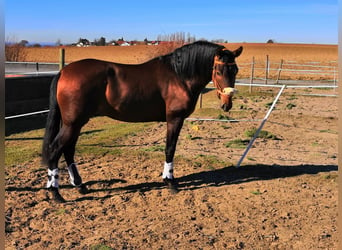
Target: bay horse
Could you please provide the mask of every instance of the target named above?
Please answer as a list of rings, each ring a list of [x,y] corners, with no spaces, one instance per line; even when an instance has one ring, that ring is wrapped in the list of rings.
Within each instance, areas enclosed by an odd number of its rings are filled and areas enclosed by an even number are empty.
[[[47,189],[51,191],[55,202],[66,202],[59,192],[58,171],[58,164],[60,157],[64,155],[70,177],[70,181],[73,186],[80,187],[80,191],[86,192],[87,190],[78,171],[74,158],[76,144],[82,127],[94,116],[107,116],[114,119],[126,122],[139,122],[162,121],[167,122],[167,128],[164,169],[162,175],[165,184],[170,188],[176,190],[176,183],[173,173],[174,166],[173,161],[178,137],[184,121],[194,110],[199,96],[204,87],[212,80],[217,90],[217,94],[221,101],[221,106],[224,111],[229,111],[232,107],[232,98],[235,90],[234,85],[238,68],[234,59],[242,53],[243,47],[231,52],[223,46],[209,42],[199,41],[176,49],[171,53],[157,57],[142,64],[130,65],[91,59],[85,59],[71,63],[65,67],[56,75],[51,84],[49,109],[42,149],[42,163],[48,167],[48,176]]]

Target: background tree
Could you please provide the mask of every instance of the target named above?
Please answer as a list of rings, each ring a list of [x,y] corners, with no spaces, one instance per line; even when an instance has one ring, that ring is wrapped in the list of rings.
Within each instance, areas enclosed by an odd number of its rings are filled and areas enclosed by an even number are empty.
[[[15,40],[15,38],[9,39],[11,38],[7,38],[5,44],[5,60],[8,61],[16,61],[16,62],[20,61],[24,61],[26,57],[27,53],[25,49],[25,47],[28,43],[28,41],[26,40],[22,40],[21,42],[17,43]]]
[[[62,46],[61,39],[57,39],[57,42],[56,40],[55,46]]]

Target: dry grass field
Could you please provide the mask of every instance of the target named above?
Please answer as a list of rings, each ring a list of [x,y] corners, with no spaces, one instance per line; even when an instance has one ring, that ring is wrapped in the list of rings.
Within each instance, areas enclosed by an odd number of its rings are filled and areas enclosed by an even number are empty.
[[[229,43],[224,45],[229,49],[233,50],[241,46],[245,47],[243,53],[237,60],[240,69],[238,78],[246,78],[250,77],[251,71],[251,66],[252,58],[254,57],[256,68],[262,68],[255,71],[255,77],[264,77],[266,58],[268,54],[271,68],[278,68],[281,60],[284,59],[284,64],[288,63],[307,64],[330,66],[337,66],[338,49],[337,45],[294,44],[277,44],[255,43]],[[98,47],[65,47],[66,63],[68,63],[86,58],[94,58],[104,60],[130,64],[141,63],[146,61],[168,50],[161,45],[157,46],[153,46],[137,45],[139,46],[123,47],[114,46]],[[40,48],[25,48],[25,61],[36,62],[59,62],[59,52],[60,48],[56,47],[44,47]],[[332,73],[330,76],[322,75],[303,75],[284,73],[281,75],[285,78],[294,79],[311,79],[318,80],[323,78],[332,79]],[[276,78],[277,70],[270,72],[270,78]],[[296,69],[303,69],[303,67],[296,67]],[[310,70],[320,68],[306,68]]]
[[[281,59],[302,62],[315,61],[319,61],[325,64],[329,64],[333,61],[337,61],[338,54],[338,45],[332,45],[300,44],[277,44],[255,43],[229,43],[223,45],[232,50],[233,50],[240,46],[244,46],[244,50],[242,54],[237,60],[241,63],[250,63],[253,56],[254,56],[256,61],[264,61],[266,55],[270,55],[270,60],[279,62]],[[66,55],[66,61],[67,63],[85,58],[93,58],[124,63],[141,63],[157,55],[159,46],[153,46],[137,45],[139,46],[124,47],[112,46],[100,47],[65,47]],[[41,62],[58,62],[59,58],[59,47],[43,47],[41,48],[26,48],[26,61]]]

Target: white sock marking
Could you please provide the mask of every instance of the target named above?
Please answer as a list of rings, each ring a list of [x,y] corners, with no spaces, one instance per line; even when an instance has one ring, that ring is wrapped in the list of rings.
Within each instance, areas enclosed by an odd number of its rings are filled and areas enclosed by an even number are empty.
[[[59,176],[58,175],[58,169],[54,169],[52,170],[48,169],[48,180],[46,188],[47,186],[47,188],[54,187],[52,188],[57,188],[59,187],[58,180]]]
[[[175,178],[173,176],[173,162],[167,163],[166,161],[164,164],[164,169],[162,177],[163,179],[168,178],[166,179],[171,179]]]

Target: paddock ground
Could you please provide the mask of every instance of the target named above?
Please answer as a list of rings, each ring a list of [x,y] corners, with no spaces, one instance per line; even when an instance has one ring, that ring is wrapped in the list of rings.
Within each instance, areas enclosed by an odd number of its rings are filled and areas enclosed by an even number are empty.
[[[265,137],[257,139],[240,168],[234,168],[244,151],[251,131],[259,126],[260,122],[273,100],[276,93],[266,90],[257,96],[237,96],[232,111],[227,115],[231,118],[254,121],[226,122],[186,122],[180,135],[175,158],[175,175],[178,179],[180,192],[172,195],[161,183],[165,129],[165,123],[136,124],[137,128],[125,133],[126,124],[101,117],[92,119],[84,128],[78,144],[77,157],[80,172],[91,193],[81,195],[69,185],[67,172],[61,163],[61,193],[68,202],[64,204],[56,204],[50,201],[44,188],[46,181],[46,170],[40,163],[40,149],[43,129],[20,133],[14,133],[6,137],[6,158],[19,157],[20,163],[7,161],[5,168],[6,249],[212,249],[337,249],[338,240],[337,225],[337,136],[337,98],[304,96],[296,90],[286,90],[264,127]],[[218,100],[211,102],[214,91],[209,91],[205,96],[202,110],[197,109],[193,117],[206,116],[217,107]],[[309,94],[325,91],[312,89],[304,91]],[[20,147],[24,151],[16,151]]]

